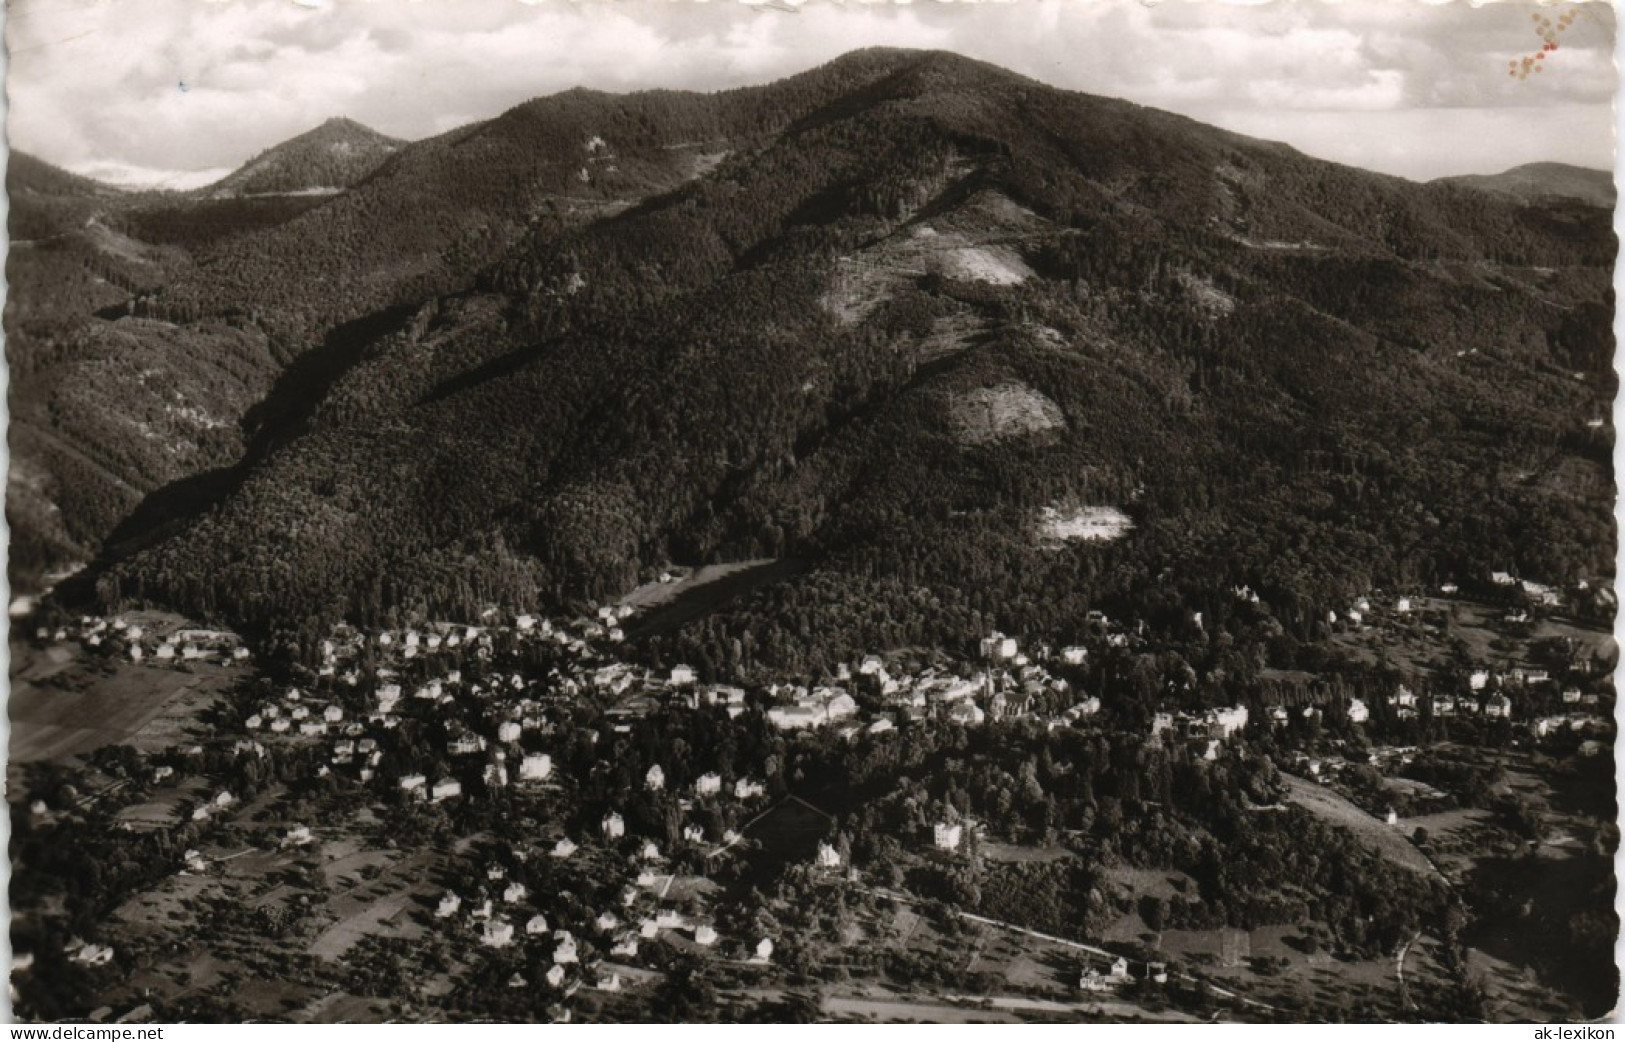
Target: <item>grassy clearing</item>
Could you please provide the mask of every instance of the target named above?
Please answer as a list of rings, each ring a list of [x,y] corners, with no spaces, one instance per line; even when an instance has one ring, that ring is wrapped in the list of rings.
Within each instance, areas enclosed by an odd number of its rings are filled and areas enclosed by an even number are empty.
[[[1435,875],[1437,871],[1428,860],[1405,836],[1400,830],[1373,817],[1349,801],[1325,787],[1298,777],[1283,774],[1290,800],[1330,824],[1349,830],[1365,843],[1396,864],[1425,875]]]
[[[199,714],[241,679],[241,669],[207,664],[191,664],[189,672],[110,660],[92,660],[76,649],[60,646],[40,650],[15,642],[10,645],[13,661],[8,707],[11,721],[10,758],[13,763],[49,760],[63,763],[107,745],[126,744],[149,753],[203,733]]]

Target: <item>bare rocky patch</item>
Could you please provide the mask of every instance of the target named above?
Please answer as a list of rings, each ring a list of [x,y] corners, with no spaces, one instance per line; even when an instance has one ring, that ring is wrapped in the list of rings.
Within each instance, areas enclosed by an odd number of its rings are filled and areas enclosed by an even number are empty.
[[[1041,547],[1056,549],[1073,542],[1111,542],[1123,537],[1134,527],[1132,519],[1115,506],[1052,506],[1041,508],[1037,521],[1037,534]]]
[[[954,396],[949,404],[949,418],[959,442],[969,445],[983,445],[1006,439],[1026,436],[1065,427],[1064,415],[1056,403],[1032,388],[1018,382],[1011,381],[994,386],[981,388]]]
[[[1188,272],[1181,272],[1178,276],[1178,280],[1185,290],[1188,298],[1195,310],[1210,319],[1222,318],[1232,313],[1237,305],[1235,299],[1217,287],[1210,278]]]

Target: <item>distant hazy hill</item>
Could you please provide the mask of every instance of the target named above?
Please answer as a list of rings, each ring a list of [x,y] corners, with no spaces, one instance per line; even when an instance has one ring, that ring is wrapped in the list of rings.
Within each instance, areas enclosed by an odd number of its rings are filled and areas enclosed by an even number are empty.
[[[269,331],[297,356],[271,393],[282,404],[245,414],[276,450],[253,455],[213,507],[102,571],[107,599],[158,598],[260,631],[309,629],[324,620],[610,597],[662,562],[789,556],[808,563],[737,617],[713,616],[672,637],[677,655],[807,666],[832,651],[965,638],[995,622],[1025,631],[1067,631],[1092,604],[1180,614],[1246,581],[1272,598],[1280,617],[1308,627],[1316,607],[1376,585],[1466,573],[1494,560],[1533,576],[1604,573],[1611,565],[1611,432],[1585,421],[1608,413],[1614,390],[1608,290],[1615,242],[1603,212],[1573,204],[1523,206],[1453,184],[1422,185],[1314,160],[1292,150],[1119,101],[1055,89],[942,52],[867,51],[768,87],[704,96],[571,92],[525,104],[490,122],[408,147],[357,188],[319,209],[224,245],[150,301],[147,311],[196,329],[206,315]],[[298,347],[286,330],[314,329],[322,338]]]
[[[307,132],[259,154],[235,172],[199,192],[213,198],[275,194],[335,192],[359,182],[399,149],[403,143],[346,118],[334,118]]]
[[[1516,167],[1496,175],[1465,175],[1440,179],[1444,183],[1456,184],[1514,198],[1526,203],[1556,200],[1573,200],[1600,207],[1611,208],[1615,205],[1616,192],[1612,172],[1578,167],[1559,163],[1533,163]]]
[[[7,157],[6,189],[9,195],[15,198],[20,195],[97,198],[104,198],[119,195],[118,189],[69,172],[21,151],[12,150]]]

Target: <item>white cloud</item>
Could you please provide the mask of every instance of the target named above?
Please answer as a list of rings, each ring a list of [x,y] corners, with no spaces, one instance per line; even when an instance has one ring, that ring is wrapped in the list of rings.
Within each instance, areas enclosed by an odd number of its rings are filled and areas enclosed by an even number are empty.
[[[956,50],[1066,88],[1119,96],[1197,117],[1271,128],[1308,152],[1359,153],[1348,160],[1405,173],[1466,156],[1432,110],[1480,109],[1502,113],[1494,123],[1525,151],[1585,155],[1594,166],[1609,163],[1612,135],[1597,136],[1598,115],[1606,120],[1617,79],[1612,62],[1614,15],[1605,4],[1587,4],[1540,76],[1507,78],[1505,61],[1536,45],[1524,4],[1425,4],[1415,0],[1275,3],[1261,6],[1182,2],[1149,6],[1127,0],[1026,0],[997,4],[741,3],[673,0],[522,4],[507,0],[416,0],[409,2],[250,0],[13,0],[9,14],[11,137],[16,146],[80,170],[99,162],[172,171],[228,167],[333,115],[347,115],[399,137],[419,138],[577,84],[615,91],[660,87],[710,90],[769,80],[819,64],[857,46],[886,45]],[[1588,111],[1586,118],[1548,119],[1557,109]],[[1393,148],[1394,134],[1412,135],[1405,150]],[[1416,134],[1431,118],[1442,132]]]

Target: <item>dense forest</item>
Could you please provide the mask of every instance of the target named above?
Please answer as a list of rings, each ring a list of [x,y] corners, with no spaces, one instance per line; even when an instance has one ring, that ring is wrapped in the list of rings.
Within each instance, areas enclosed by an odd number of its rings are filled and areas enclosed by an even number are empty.
[[[747,632],[764,667],[903,643],[967,639],[984,626],[1061,635],[1097,606],[1136,616],[1221,599],[1232,585],[1250,583],[1300,635],[1326,608],[1374,586],[1482,577],[1492,567],[1556,583],[1612,572],[1612,236],[1603,210],[1562,199],[1532,205],[1450,183],[1421,185],[1338,166],[1149,109],[1056,90],[953,55],[869,50],[774,85],[712,95],[566,93],[395,152],[348,190],[313,208],[195,248],[121,318],[79,333],[41,377],[54,418],[90,440],[99,423],[134,426],[181,465],[140,474],[70,540],[88,548],[149,489],[170,485],[124,525],[89,576],[106,603],[169,603],[267,636],[307,637],[336,620],[468,616],[487,604],[557,606],[616,597],[663,563],[793,557],[804,570],[666,641],[672,653],[717,655]],[[142,331],[177,345],[180,406],[71,412],[109,363],[95,345]],[[1043,520],[1109,507],[1133,526],[1114,541],[1043,536]],[[968,402],[1013,401],[992,434],[966,428]],[[165,242],[209,234],[133,212],[126,221]],[[184,358],[208,355],[212,370],[187,377]]]

